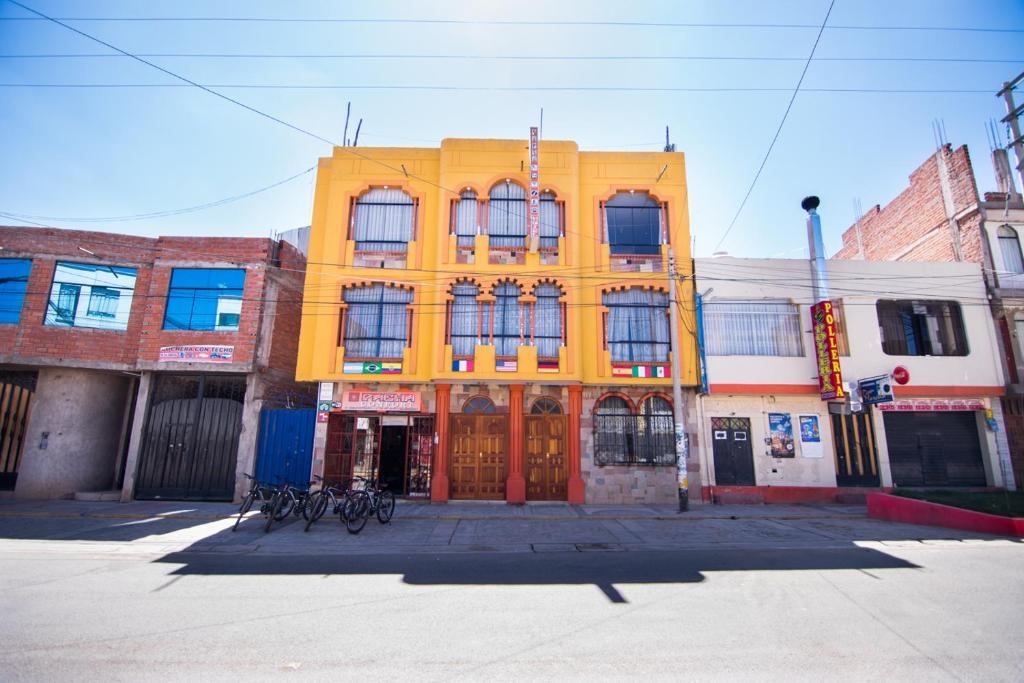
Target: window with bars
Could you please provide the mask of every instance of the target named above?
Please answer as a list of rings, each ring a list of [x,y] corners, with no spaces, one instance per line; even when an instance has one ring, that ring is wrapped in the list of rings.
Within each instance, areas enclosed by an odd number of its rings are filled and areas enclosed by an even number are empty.
[[[664,237],[664,206],[646,192],[622,192],[603,203],[604,239],[609,245],[611,254],[640,255],[659,255]]]
[[[668,315],[668,297],[666,293],[634,287],[628,289],[603,293],[602,302],[608,309],[605,321],[605,347],[611,350],[611,361],[668,362],[670,345]]]
[[[593,419],[594,449],[594,460],[597,465],[675,465],[675,444],[673,415],[671,403],[661,396],[650,396],[641,404],[639,412],[635,414],[629,401],[619,396],[611,395],[601,400],[595,408]]]
[[[909,356],[964,356],[968,354],[967,341],[959,303],[952,301],[890,300],[880,300],[875,303],[883,352],[888,355]]]
[[[507,249],[525,249],[527,233],[527,198],[525,188],[507,179],[491,188],[488,199],[487,226],[490,246]]]
[[[136,269],[109,265],[66,262],[57,262],[44,322],[47,326],[77,327],[123,331],[127,329],[136,280]]]
[[[795,357],[803,355],[803,346],[799,307],[787,301],[716,301],[704,303],[703,315],[706,354],[713,356],[770,356]]]
[[[345,348],[345,357],[353,359],[400,360],[403,356],[403,349],[410,343],[410,305],[414,296],[411,290],[379,284],[367,286],[346,288],[342,297],[347,306],[343,316],[343,344]]]
[[[351,230],[350,238],[356,240],[355,250],[361,252],[408,252],[408,242],[413,241],[417,202],[400,188],[374,188],[357,198],[353,204]]]
[[[456,235],[457,246],[463,248],[472,248],[475,244],[475,237],[480,231],[479,203],[476,192],[468,188],[460,193],[460,198],[453,201],[452,210],[452,234]]]

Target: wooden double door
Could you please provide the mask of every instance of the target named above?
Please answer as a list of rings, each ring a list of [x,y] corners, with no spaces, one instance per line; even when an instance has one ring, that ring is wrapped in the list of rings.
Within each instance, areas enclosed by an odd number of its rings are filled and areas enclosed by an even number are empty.
[[[505,500],[508,458],[508,416],[493,414],[461,414],[451,415],[451,498],[456,499]]]
[[[566,416],[559,414],[525,415],[525,454],[524,475],[526,482],[526,500],[539,500],[562,501],[567,500]]]

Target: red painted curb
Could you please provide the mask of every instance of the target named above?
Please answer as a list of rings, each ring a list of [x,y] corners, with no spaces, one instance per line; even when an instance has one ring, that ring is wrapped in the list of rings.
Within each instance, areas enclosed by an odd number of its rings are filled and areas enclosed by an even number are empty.
[[[867,496],[868,517],[890,521],[941,527],[999,535],[1024,537],[1024,518],[1010,518],[919,500],[881,493],[872,493]]]
[[[859,500],[843,500],[847,499],[861,499],[868,494],[879,491],[877,488],[864,488],[852,487],[848,488],[803,486],[741,486],[723,485],[704,488],[704,498],[706,502],[716,501],[732,503],[751,504],[811,504],[847,502],[859,502]]]

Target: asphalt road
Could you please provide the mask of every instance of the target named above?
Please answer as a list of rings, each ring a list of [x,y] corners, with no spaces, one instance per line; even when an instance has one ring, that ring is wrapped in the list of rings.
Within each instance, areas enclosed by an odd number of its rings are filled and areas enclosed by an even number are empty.
[[[602,545],[538,546],[531,551],[465,550],[332,554],[274,551],[165,551],[136,543],[39,539],[20,540],[12,530],[32,525],[13,518],[0,527],[0,675],[3,680],[260,680],[288,678],[350,680],[407,678],[419,680],[627,679],[1024,681],[1024,543],[1000,539],[935,537],[948,540],[839,541],[825,538],[796,547],[768,538],[747,547],[703,546],[672,550],[605,550]],[[736,534],[755,521],[734,520]],[[120,520],[113,526],[131,528],[134,522]]]

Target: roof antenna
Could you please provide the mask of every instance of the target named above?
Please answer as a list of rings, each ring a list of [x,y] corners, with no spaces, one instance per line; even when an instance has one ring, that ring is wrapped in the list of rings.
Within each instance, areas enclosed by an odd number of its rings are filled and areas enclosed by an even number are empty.
[[[670,143],[670,139],[669,126],[665,126],[665,143],[664,152],[675,152],[676,148],[674,144]]]
[[[351,104],[349,100],[346,107],[346,116],[344,128],[343,137],[344,146],[348,146],[347,131],[349,123]]]
[[[358,138],[361,126],[363,120],[364,119],[360,118],[356,129],[355,134],[352,145],[354,147],[356,147],[358,143]]]

